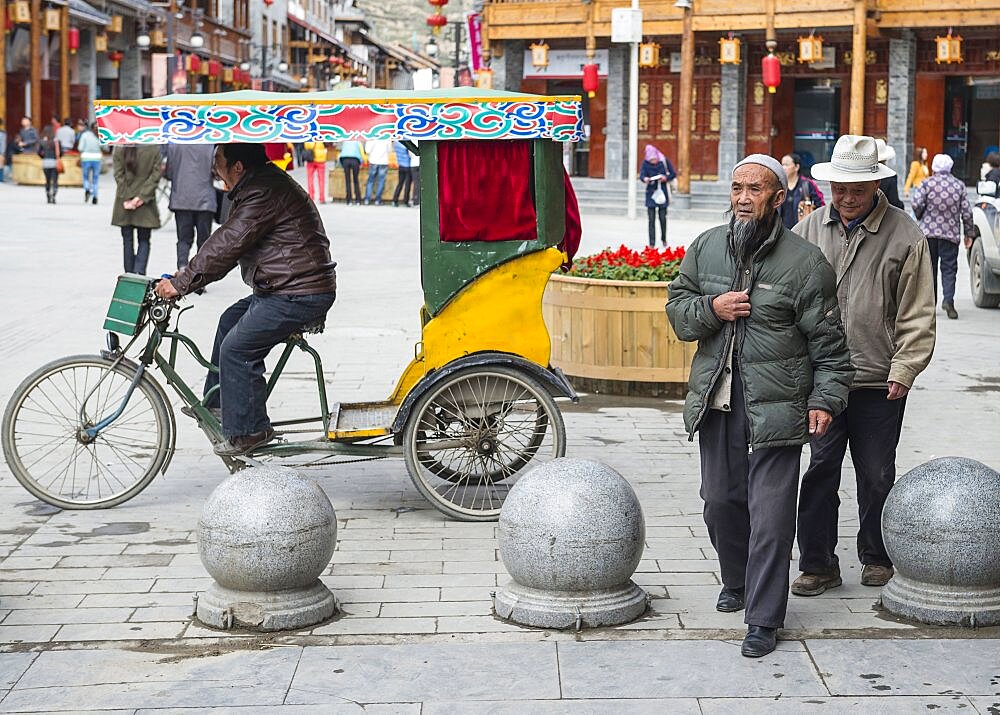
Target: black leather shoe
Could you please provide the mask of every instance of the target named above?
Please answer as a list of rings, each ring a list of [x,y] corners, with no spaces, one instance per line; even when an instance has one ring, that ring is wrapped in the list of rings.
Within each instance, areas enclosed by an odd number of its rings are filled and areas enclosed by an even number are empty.
[[[719,595],[716,607],[716,611],[727,613],[743,610],[745,606],[745,589],[732,589],[724,588]]]
[[[774,651],[776,647],[776,635],[777,629],[760,626],[749,625],[747,633],[742,644],[741,652],[744,657],[757,658],[764,656]]]
[[[275,431],[269,428],[260,432],[244,435],[231,437],[215,445],[213,450],[216,455],[227,457],[233,457],[247,454],[265,445],[275,437]]]

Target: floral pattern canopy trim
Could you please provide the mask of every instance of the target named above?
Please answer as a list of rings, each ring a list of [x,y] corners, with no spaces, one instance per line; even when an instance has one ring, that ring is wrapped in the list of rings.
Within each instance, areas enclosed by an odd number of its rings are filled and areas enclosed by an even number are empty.
[[[467,88],[424,92],[358,89],[341,92],[281,93],[244,90],[214,94],[181,94],[141,100],[95,102],[95,113],[102,144],[150,144],[173,143],[212,144],[236,142],[255,143],[384,139],[397,140],[452,140],[549,139],[557,141],[580,141],[583,137],[583,121],[579,96],[555,97]]]

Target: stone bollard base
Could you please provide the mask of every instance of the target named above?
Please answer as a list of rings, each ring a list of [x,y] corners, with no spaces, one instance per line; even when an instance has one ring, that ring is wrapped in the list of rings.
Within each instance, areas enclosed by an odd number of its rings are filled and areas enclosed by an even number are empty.
[[[199,621],[212,628],[228,630],[237,627],[263,631],[293,630],[315,625],[330,618],[339,610],[335,595],[318,579],[313,585],[301,588],[281,591],[261,592],[247,592],[225,588],[216,583],[198,596],[196,615]]]
[[[649,599],[645,591],[631,581],[620,586],[608,589],[585,591],[567,591],[541,590],[527,587],[512,581],[496,593],[493,599],[495,614],[501,619],[528,626],[559,629],[579,629],[619,625],[635,620],[644,614],[648,607]]]
[[[967,627],[980,627],[1000,625],[1000,587],[988,588],[978,588],[971,586],[950,587],[915,581],[897,572],[881,591],[881,603],[890,613],[925,623],[939,625],[957,625]]]

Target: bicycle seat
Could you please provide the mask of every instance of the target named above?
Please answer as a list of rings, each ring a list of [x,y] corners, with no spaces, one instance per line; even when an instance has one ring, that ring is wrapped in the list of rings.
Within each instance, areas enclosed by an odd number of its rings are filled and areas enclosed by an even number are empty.
[[[296,332],[289,336],[289,340],[301,339],[303,335],[310,334],[315,334],[322,333],[325,328],[325,316],[310,322],[306,323]]]

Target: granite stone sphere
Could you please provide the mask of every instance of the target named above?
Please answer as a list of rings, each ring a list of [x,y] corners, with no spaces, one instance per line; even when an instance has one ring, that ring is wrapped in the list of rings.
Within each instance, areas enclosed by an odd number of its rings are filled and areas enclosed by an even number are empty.
[[[629,483],[611,467],[595,461],[571,458],[560,458],[534,467],[515,484],[505,500],[499,519],[499,549],[502,560],[514,581],[532,589],[563,591],[590,591],[615,588],[627,583],[637,567],[642,554],[645,534],[643,514],[637,497]]]
[[[304,588],[314,584],[329,562],[335,549],[337,527],[335,511],[328,497],[318,485],[287,468],[267,466],[240,471],[223,481],[212,493],[204,506],[198,529],[199,550],[202,562],[219,586],[236,591],[267,592]]]
[[[981,463],[967,458],[944,457],[919,465],[901,478],[892,489],[883,510],[882,529],[886,548],[898,573],[914,581],[945,586],[1000,586],[1000,473]]]

